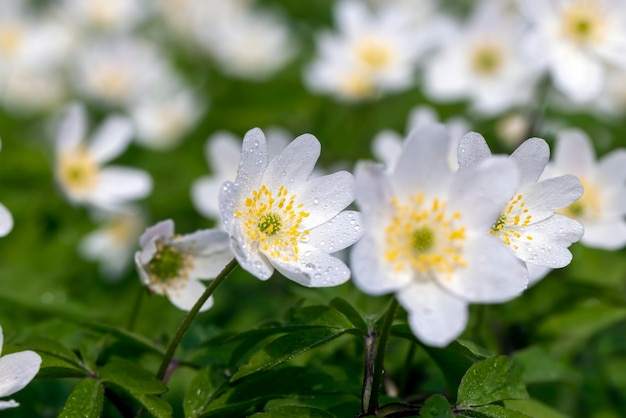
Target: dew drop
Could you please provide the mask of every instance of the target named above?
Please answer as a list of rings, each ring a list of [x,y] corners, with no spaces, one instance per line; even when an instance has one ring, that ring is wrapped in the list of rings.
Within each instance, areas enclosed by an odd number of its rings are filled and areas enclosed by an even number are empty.
[[[318,198],[314,198],[313,203],[314,204],[316,205],[319,204],[319,200]]]

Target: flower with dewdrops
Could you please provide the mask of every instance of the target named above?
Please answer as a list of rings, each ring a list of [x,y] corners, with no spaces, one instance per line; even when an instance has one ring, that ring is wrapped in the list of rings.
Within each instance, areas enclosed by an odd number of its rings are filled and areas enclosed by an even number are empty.
[[[350,270],[341,260],[331,254],[348,247],[358,240],[363,234],[359,212],[343,210],[354,201],[354,179],[351,173],[342,171],[320,177],[310,178],[320,153],[320,143],[314,136],[307,134],[297,137],[277,156],[270,161],[266,139],[262,131],[257,128],[245,133],[240,162],[235,182],[226,182],[222,187],[219,197],[223,223],[230,236],[232,249],[240,265],[259,279],[266,280],[271,277],[275,269],[288,278],[307,287],[322,287],[340,285],[350,278]]]
[[[23,389],[36,375],[39,371],[42,359],[38,354],[29,350],[4,355],[0,357],[0,398],[9,396]],[[14,400],[0,400],[0,410],[17,407],[20,405]],[[1,353],[4,340],[2,327],[0,325],[0,355]]]
[[[582,196],[583,190],[579,180],[574,175],[568,174],[557,177],[539,181],[549,159],[550,151],[546,142],[540,138],[531,138],[522,143],[508,158],[516,163],[521,176],[518,186],[502,209],[499,217],[490,229],[490,233],[504,243],[519,258],[528,264],[530,283],[541,279],[549,269],[564,267],[570,263],[572,256],[568,248],[571,244],[580,240],[584,230],[582,224],[576,220],[555,212],[569,206]],[[472,132],[463,137],[460,142],[458,155],[460,170],[476,166],[486,159],[491,157],[491,152],[484,138],[479,134]]]
[[[406,142],[401,157],[391,174],[382,165],[366,162],[358,163],[356,171],[356,197],[367,233],[355,246],[351,254],[351,266],[355,285],[366,293],[376,295],[393,292],[409,314],[409,324],[418,338],[428,345],[444,346],[460,335],[466,326],[468,315],[468,304],[474,302],[488,303],[503,302],[517,296],[527,287],[527,268],[489,232],[520,180],[516,165],[504,157],[492,157],[474,167],[461,171],[452,171],[448,162],[448,132],[443,126],[431,125],[413,131]]]
[[[204,148],[206,160],[214,174],[199,178],[192,185],[191,196],[193,205],[199,213],[208,218],[218,220],[220,219],[219,195],[221,187],[225,181],[235,181],[237,170],[241,156],[241,138],[228,131],[219,131],[208,137]],[[281,128],[270,128],[265,131],[268,150],[268,159],[271,160],[283,150],[289,142],[289,134]]]
[[[102,225],[84,237],[79,244],[79,253],[86,259],[99,262],[100,275],[108,281],[115,281],[120,279],[127,271],[132,262],[133,254],[136,248],[137,239],[145,228],[145,220],[137,208],[124,208],[116,212],[105,211],[95,214]]]
[[[151,292],[161,295],[166,295],[173,305],[182,310],[189,311],[203,294],[205,287],[200,281],[214,279],[233,258],[229,245],[228,235],[223,231],[215,229],[200,230],[190,234],[182,235],[174,235],[174,224],[172,220],[166,220],[148,228],[140,238],[141,249],[135,253],[135,261],[141,281]],[[201,312],[207,310],[213,305],[213,299],[209,298],[200,309]]]
[[[86,130],[86,116],[83,106],[73,105],[67,109],[67,114],[62,121],[56,137],[56,161],[55,174],[56,180],[65,195],[72,203],[85,204],[105,209],[112,210],[134,200],[147,196],[152,188],[152,181],[150,176],[142,170],[114,165],[103,167],[104,164],[120,155],[130,143],[132,136],[132,125],[126,118],[119,116],[112,116],[106,119],[92,137],[88,144],[85,140]]]
[[[560,211],[584,223],[584,234],[581,241],[586,246],[611,250],[619,249],[626,245],[626,223],[624,219],[626,212],[626,150],[622,149],[615,150],[596,161],[595,154],[592,143],[588,137],[583,131],[576,129],[569,129],[559,133],[552,162],[548,166],[543,178],[548,178],[565,173],[571,173],[577,176],[581,181],[584,191],[581,198]]]
[[[529,59],[542,62],[549,72],[556,87],[570,99],[576,102],[584,102],[599,96],[605,82],[607,70],[612,67],[626,69],[626,56],[623,52],[626,47],[626,2],[611,0],[518,0],[520,7],[525,13],[532,26],[526,47]]]

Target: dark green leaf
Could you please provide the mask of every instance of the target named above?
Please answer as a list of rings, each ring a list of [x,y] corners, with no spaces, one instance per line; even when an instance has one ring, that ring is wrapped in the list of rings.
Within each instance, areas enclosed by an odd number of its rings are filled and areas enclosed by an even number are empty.
[[[98,372],[100,379],[105,382],[113,383],[125,389],[130,393],[143,394],[160,394],[166,392],[167,388],[161,381],[157,380],[153,374],[134,362],[119,358],[113,358],[112,361],[100,368]]]
[[[320,328],[314,328],[302,329],[280,337],[274,340],[252,356],[245,365],[241,367],[233,377],[231,381],[235,381],[253,373],[271,368],[283,363],[300,354],[334,339],[346,332],[345,330],[334,328]]]
[[[497,405],[484,405],[481,406],[462,411],[461,416],[480,418],[541,418],[539,417],[531,417],[515,410],[505,408],[501,406]]]
[[[52,339],[41,337],[37,337],[33,338],[29,338],[20,345],[38,353],[44,353],[66,361],[67,362],[72,364],[78,368],[83,369],[80,358],[71,349],[67,348],[57,341]]]
[[[312,326],[316,325],[330,328],[349,329],[353,329],[353,325],[341,312],[334,308],[326,306],[309,306],[305,307],[292,308],[287,314],[286,321],[287,325],[307,325]]]
[[[533,399],[527,399],[525,400],[508,400],[504,401],[504,404],[508,409],[518,411],[534,418],[566,418],[566,416],[544,404]]]
[[[523,381],[527,384],[532,383],[540,383],[565,380],[572,381],[576,379],[576,372],[562,360],[552,355],[546,350],[538,346],[534,346],[518,352],[513,355],[513,359],[516,363],[521,365],[523,370],[522,377]]]
[[[162,355],[166,352],[163,348],[156,345],[151,341],[140,334],[136,334],[124,329],[93,321],[80,321],[79,324],[87,328],[98,331],[98,332],[108,334],[113,336],[119,340],[131,346],[136,350],[142,350],[139,352],[151,352]]]
[[[103,406],[104,392],[103,388],[100,382],[92,378],[87,378],[80,381],[71,392],[66,402],[64,407],[59,416],[61,418],[73,418],[77,417],[90,418],[96,418],[101,416]]]
[[[330,302],[330,306],[336,309],[344,315],[351,323],[351,324],[363,334],[366,334],[368,331],[368,327],[366,323],[363,319],[360,313],[349,303],[345,300],[341,298],[335,298]]]
[[[283,405],[278,407],[272,408],[265,412],[253,414],[251,417],[260,418],[292,418],[296,417],[301,418],[337,418],[333,414],[317,408],[307,406],[295,405]]]
[[[220,387],[227,380],[225,376],[215,373],[212,367],[208,367],[200,370],[192,380],[185,393],[184,397],[183,406],[186,417],[199,417],[208,404],[212,401]]]
[[[461,381],[458,391],[458,406],[463,408],[483,405],[506,399],[524,399],[528,396],[522,380],[522,369],[505,356],[498,356],[481,361],[473,365],[467,372]]]
[[[451,407],[447,399],[442,395],[433,395],[426,400],[420,412],[420,417],[427,418],[454,418],[454,415],[451,410]]]

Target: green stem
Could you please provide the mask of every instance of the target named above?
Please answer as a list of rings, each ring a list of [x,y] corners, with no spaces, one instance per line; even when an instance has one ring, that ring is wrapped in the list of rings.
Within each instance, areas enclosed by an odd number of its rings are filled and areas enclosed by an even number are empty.
[[[388,339],[398,305],[397,299],[393,298],[384,316],[382,328],[379,333],[377,344],[375,334],[369,333],[366,337],[365,376],[364,381],[362,402],[363,412],[369,414],[375,414],[378,407],[378,398],[383,375],[385,354]],[[375,345],[375,352],[373,348]]]
[[[139,286],[139,292],[135,300],[129,319],[127,326],[127,330],[132,331],[135,325],[143,298],[143,297],[146,292],[145,286]]]
[[[236,259],[233,259],[209,285],[201,296],[186,316],[178,329],[176,334],[170,342],[159,369],[156,376],[158,380],[163,380],[164,377],[171,362],[175,352],[183,337],[186,331],[204,303],[206,302],[220,284],[234,269],[238,264]]]

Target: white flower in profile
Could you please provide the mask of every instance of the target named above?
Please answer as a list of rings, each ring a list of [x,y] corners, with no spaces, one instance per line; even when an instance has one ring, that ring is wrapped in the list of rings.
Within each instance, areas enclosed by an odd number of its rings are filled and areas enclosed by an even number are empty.
[[[501,0],[483,0],[478,6],[470,20],[465,27],[457,27],[444,38],[438,50],[426,64],[424,76],[424,86],[426,93],[434,99],[448,101],[452,100],[467,99],[475,111],[486,114],[497,114],[513,106],[527,102],[531,97],[537,72],[524,57],[519,46],[521,39],[523,22],[520,16],[506,11]]]
[[[227,181],[234,181],[237,175],[237,170],[241,157],[241,139],[231,132],[225,131],[219,131],[208,137],[204,148],[206,160],[214,174],[198,178],[192,185],[191,196],[193,205],[198,212],[207,218],[219,220],[221,215],[219,204],[219,195],[222,185]],[[289,143],[289,134],[281,128],[274,127],[266,130],[266,137],[269,161],[278,155]]]
[[[595,154],[590,138],[582,131],[577,129],[569,129],[559,133],[552,162],[548,165],[544,177],[548,178],[565,173],[571,173],[577,176],[580,180],[584,189],[582,197],[561,212],[584,223],[584,234],[581,241],[586,246],[611,250],[619,249],[626,245],[626,223],[624,219],[626,215],[626,150],[622,149],[615,150],[596,161]]]
[[[508,158],[517,164],[520,175],[520,182],[508,201],[501,209],[501,213],[489,232],[501,240],[517,257],[525,262],[529,270],[529,279],[532,284],[542,278],[549,269],[565,267],[571,262],[572,256],[568,248],[571,244],[580,240],[584,231],[583,225],[575,219],[555,212],[569,206],[581,197],[583,190],[580,182],[576,176],[569,174],[539,181],[549,160],[550,152],[548,144],[542,138],[531,138],[522,143]],[[458,155],[460,170],[476,166],[491,156],[491,152],[484,138],[479,134],[472,132],[463,137],[460,142]]]
[[[152,191],[152,178],[142,170],[121,166],[111,165],[103,168],[104,164],[120,155],[128,146],[132,138],[132,125],[126,118],[119,116],[110,116],[102,123],[89,142],[85,141],[86,131],[86,115],[83,107],[77,103],[67,108],[67,113],[59,127],[55,144],[56,152],[55,173],[56,181],[69,201],[78,204],[85,204],[104,209],[113,210],[133,200],[143,198]]]
[[[355,246],[351,254],[351,266],[355,285],[366,293],[376,295],[393,292],[409,314],[409,324],[418,338],[428,345],[444,346],[460,335],[467,324],[469,302],[492,303],[506,301],[519,295],[528,285],[527,269],[520,260],[489,232],[520,179],[515,164],[502,157],[492,157],[478,165],[462,171],[452,171],[448,162],[448,131],[440,125],[431,125],[412,131],[394,170],[390,174],[382,165],[361,161],[356,168],[357,203],[361,211],[367,233]]]
[[[140,238],[141,249],[135,253],[135,261],[141,281],[150,291],[159,295],[164,295],[179,309],[189,311],[199,299],[206,288],[200,281],[214,279],[233,258],[229,245],[228,235],[223,231],[215,229],[199,230],[191,234],[179,235],[174,235],[174,224],[172,220],[166,220],[148,228]],[[213,303],[212,296],[203,305],[199,311],[209,310]]]
[[[527,47],[530,59],[544,62],[557,89],[576,102],[584,102],[599,96],[605,82],[607,68],[612,67],[626,68],[626,55],[623,51],[626,47],[626,3],[614,0],[524,0],[518,2],[532,25]]]
[[[36,353],[29,350],[4,355],[0,357],[0,398],[10,396],[24,388],[36,375],[40,369],[41,361],[41,357]],[[14,400],[0,400],[0,410],[17,407],[20,405]],[[0,354],[1,354],[4,341],[2,328],[0,325]]]
[[[310,178],[320,153],[320,142],[309,133],[297,137],[277,156],[270,160],[266,140],[262,131],[257,128],[248,132],[244,137],[240,163],[235,182],[226,182],[220,192],[220,208],[224,225],[230,236],[232,250],[241,266],[259,279],[266,280],[271,277],[275,269],[288,278],[307,287],[323,287],[340,285],[350,278],[350,270],[342,261],[331,254],[348,247],[358,240],[363,232],[359,212],[343,210],[354,201],[354,179],[351,173],[341,171],[320,177]]]
[[[97,229],[84,237],[79,244],[79,253],[86,259],[99,262],[100,272],[103,278],[109,281],[117,281],[127,272],[132,262],[134,252],[137,245],[137,239],[145,228],[145,221],[138,209],[128,207],[115,212],[105,211],[96,214],[101,224]]]

